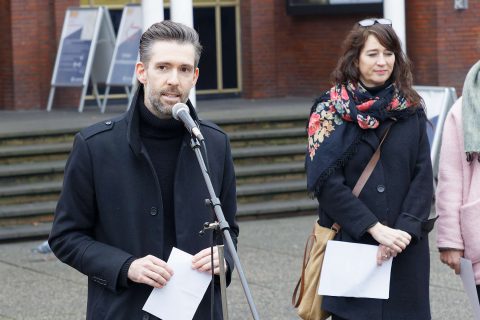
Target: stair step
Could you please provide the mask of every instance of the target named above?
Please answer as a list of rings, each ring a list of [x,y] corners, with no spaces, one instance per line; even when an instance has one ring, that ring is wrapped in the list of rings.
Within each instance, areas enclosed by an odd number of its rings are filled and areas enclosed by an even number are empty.
[[[0,132],[0,139],[4,140],[11,139],[25,139],[41,137],[58,136],[70,135],[73,136],[83,128],[81,127],[72,127],[70,128],[48,128],[36,130],[11,132]]]
[[[306,136],[305,132],[305,128],[297,127],[291,128],[269,129],[256,130],[252,130],[240,131],[232,132],[228,134],[231,141],[244,140],[264,139],[281,138],[302,137]]]
[[[237,187],[237,196],[241,197],[244,196],[249,196],[269,194],[295,192],[302,191],[306,191],[306,180],[294,180],[292,181],[285,181],[273,183],[257,183],[253,184],[241,185]]]
[[[51,182],[44,182],[38,183],[22,184],[10,186],[0,187],[0,197],[11,197],[16,196],[31,195],[51,193],[60,193],[62,186],[62,181],[53,181]]]
[[[289,155],[293,155],[304,154],[306,150],[306,144],[291,144],[289,145],[276,145],[260,146],[235,149],[232,150],[232,155],[234,159],[241,159],[253,157],[281,156]]]
[[[63,173],[66,162],[65,160],[58,160],[60,161],[36,162],[26,163],[7,165],[0,165],[0,178],[20,176],[35,175],[42,174],[59,173]]]
[[[50,144],[28,145],[10,146],[0,147],[0,158],[27,156],[41,155],[50,154],[69,153],[73,143],[69,142],[67,143],[54,143]]]
[[[54,212],[56,207],[56,201],[47,201],[43,202],[36,202],[24,204],[10,205],[2,205],[0,208],[0,219],[27,217],[43,215],[52,214],[52,216]]]
[[[37,223],[33,224],[20,224],[9,226],[0,226],[0,242],[7,241],[22,239],[28,239],[46,237],[49,235],[52,225],[52,223]]]
[[[236,166],[235,170],[237,178],[252,176],[256,176],[273,175],[295,173],[300,173],[304,172],[304,166],[303,162],[297,162],[268,164],[248,165]]]
[[[303,114],[297,110],[293,110],[289,112],[284,112],[273,115],[268,113],[254,114],[249,114],[242,110],[238,110],[237,112],[233,111],[228,111],[228,117],[220,115],[219,117],[211,117],[207,119],[212,121],[223,128],[230,126],[240,125],[244,128],[250,126],[248,125],[253,125],[257,126],[261,123],[266,123],[271,126],[273,126],[283,122],[290,125],[296,122],[301,123],[304,128],[308,119],[308,111]]]
[[[319,203],[315,200],[309,199],[303,199],[301,200],[296,200],[278,201],[255,203],[243,204],[238,206],[237,214],[238,218],[250,216],[265,216],[275,214],[281,214],[301,212],[315,212]]]

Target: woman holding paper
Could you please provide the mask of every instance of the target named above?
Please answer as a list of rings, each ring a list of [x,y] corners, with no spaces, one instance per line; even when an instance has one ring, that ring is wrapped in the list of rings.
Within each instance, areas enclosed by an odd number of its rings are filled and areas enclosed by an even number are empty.
[[[437,193],[436,198],[436,211],[439,216],[438,225],[437,245],[440,251],[441,261],[451,267],[458,275],[460,271],[460,258],[464,257],[472,261],[478,295],[480,298],[480,236],[478,230],[480,223],[480,90],[480,60],[470,70],[466,77],[461,98],[455,103],[447,116],[444,126],[439,168]]]
[[[319,221],[322,226],[331,227],[336,221],[342,228],[334,240],[378,245],[377,264],[395,257],[392,264],[389,299],[379,299],[325,296],[321,307],[333,314],[333,319],[353,319],[357,320],[398,319],[421,320],[430,319],[429,294],[429,250],[427,232],[423,227],[429,215],[433,192],[430,149],[426,132],[427,121],[422,99],[412,87],[412,75],[408,58],[402,51],[400,42],[388,19],[366,19],[355,24],[344,42],[344,50],[332,75],[334,86],[316,101],[311,110],[308,128],[308,151],[306,157],[307,181],[308,189],[319,201]],[[357,199],[352,193],[352,189],[386,133],[388,128],[388,133],[381,147],[381,157]]]

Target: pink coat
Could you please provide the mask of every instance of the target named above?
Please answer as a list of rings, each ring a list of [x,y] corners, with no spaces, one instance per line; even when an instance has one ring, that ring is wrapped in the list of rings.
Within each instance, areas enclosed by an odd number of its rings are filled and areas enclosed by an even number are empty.
[[[466,155],[464,151],[464,141],[462,125],[462,100],[460,97],[450,111],[445,121],[443,133],[439,167],[438,183],[436,197],[436,211],[439,216],[437,223],[437,247],[444,248],[464,249],[464,257],[473,261],[476,283],[480,285],[480,164],[476,158],[470,163],[466,161]]]

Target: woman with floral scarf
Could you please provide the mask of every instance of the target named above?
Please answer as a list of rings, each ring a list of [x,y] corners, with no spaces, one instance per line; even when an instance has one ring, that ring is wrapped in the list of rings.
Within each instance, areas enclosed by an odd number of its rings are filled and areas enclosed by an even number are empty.
[[[333,314],[332,320],[351,319],[359,320],[396,319],[422,320],[431,319],[429,303],[429,251],[427,231],[425,227],[430,211],[433,192],[433,183],[429,144],[426,132],[426,118],[423,101],[412,87],[412,76],[410,62],[402,51],[400,42],[388,19],[368,19],[357,22],[344,41],[344,50],[332,75],[334,86],[315,101],[311,111],[308,127],[308,149],[306,157],[307,185],[309,192],[318,199],[319,224],[329,228],[336,222],[342,227],[334,240],[378,245],[377,264],[393,259],[391,274],[389,300],[377,299],[325,296],[321,307]],[[381,147],[380,159],[357,199],[352,193],[352,189],[388,129],[388,133]]]

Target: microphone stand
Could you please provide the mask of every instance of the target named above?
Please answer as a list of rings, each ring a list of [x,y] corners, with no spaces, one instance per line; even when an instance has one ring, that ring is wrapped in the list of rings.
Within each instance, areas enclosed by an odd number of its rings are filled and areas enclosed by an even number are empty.
[[[260,319],[251,294],[237,253],[230,234],[230,230],[228,222],[225,219],[221,206],[220,200],[216,197],[214,189],[208,172],[200,149],[200,144],[196,138],[191,138],[191,148],[195,153],[203,175],[210,196],[209,200],[217,218],[218,226],[221,231],[225,242],[233,258],[235,267],[236,267],[242,286],[253,317],[256,320]],[[224,262],[220,261],[220,265]]]

